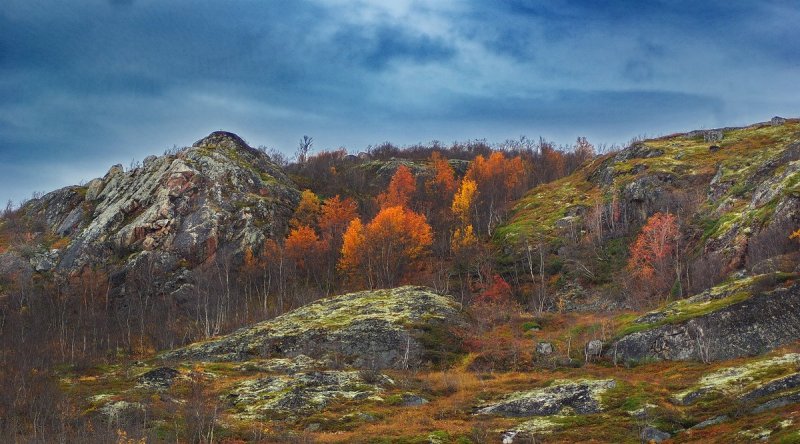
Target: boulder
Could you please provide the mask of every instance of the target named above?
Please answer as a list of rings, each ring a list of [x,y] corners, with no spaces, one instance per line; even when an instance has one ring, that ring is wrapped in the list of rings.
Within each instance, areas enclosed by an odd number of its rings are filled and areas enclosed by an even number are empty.
[[[552,343],[548,342],[538,342],[536,346],[536,353],[539,355],[546,356],[550,355],[554,352],[554,348]]]
[[[174,379],[180,374],[177,370],[169,367],[160,367],[146,372],[138,377],[138,384],[140,387],[151,388],[162,390],[169,388],[173,383]]]
[[[638,330],[624,335],[605,350],[605,354],[618,362],[652,359],[661,360],[699,360],[704,362],[756,355],[796,340],[800,338],[800,284],[761,293],[755,289],[757,282],[763,277],[747,277],[733,283],[729,283],[693,298],[675,303],[658,312],[651,313],[635,322],[631,329]],[[740,291],[726,292],[719,289],[730,285]]]
[[[239,418],[296,418],[300,416],[307,416],[315,412],[322,410],[334,401],[362,401],[371,398],[379,402],[378,394],[386,387],[393,385],[393,381],[385,375],[378,375],[378,381],[368,382],[362,379],[358,371],[322,371],[285,375],[270,376],[240,382],[222,396],[223,401],[231,405]]]
[[[724,367],[701,377],[693,386],[672,396],[671,401],[679,405],[690,405],[707,396],[724,396],[742,403],[751,404],[760,399],[773,396],[786,391],[792,392],[800,386],[800,375],[797,371],[800,360],[800,354],[790,353],[780,356],[762,359],[741,365]]]
[[[596,339],[588,342],[585,347],[585,353],[587,358],[591,358],[601,356],[603,349],[603,341]]]
[[[640,435],[642,442],[647,443],[660,443],[666,440],[671,438],[671,434],[665,432],[653,427],[648,426],[643,429]]]
[[[551,386],[524,392],[513,393],[501,401],[483,406],[477,409],[476,414],[497,415],[509,417],[542,416],[556,415],[568,409],[577,414],[588,414],[602,411],[600,396],[609,389],[616,387],[616,381],[610,380],[603,380],[555,381]]]
[[[451,298],[437,294],[425,287],[407,286],[393,289],[366,291],[327,298],[299,308],[271,320],[247,327],[225,336],[166,353],[162,357],[169,360],[178,359],[227,361],[242,361],[254,358],[291,357],[302,354],[314,359],[334,361],[360,368],[406,368],[420,365],[432,350],[427,350],[425,336],[437,330],[461,325],[464,321],[456,303]]]

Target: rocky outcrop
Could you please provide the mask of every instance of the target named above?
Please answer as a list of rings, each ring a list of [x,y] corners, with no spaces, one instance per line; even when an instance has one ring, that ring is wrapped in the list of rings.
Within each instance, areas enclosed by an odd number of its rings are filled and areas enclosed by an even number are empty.
[[[557,415],[567,410],[579,414],[599,413],[602,409],[600,397],[604,392],[615,387],[617,383],[613,380],[580,380],[578,381],[556,381],[551,386],[530,391],[513,393],[501,401],[483,406],[477,410],[477,414],[494,415],[513,417]]]
[[[333,401],[362,401],[371,398],[376,401],[383,401],[378,395],[385,387],[393,385],[393,381],[384,375],[377,375],[371,381],[366,381],[358,371],[323,371],[297,374],[290,376],[278,375],[244,381],[238,384],[221,398],[233,408],[239,418],[283,418],[309,414],[323,409]]]
[[[425,335],[463,323],[461,315],[454,301],[448,297],[439,295],[427,288],[407,286],[393,289],[358,292],[325,299],[299,308],[271,320],[248,327],[217,339],[196,344],[164,354],[163,359],[174,360],[181,359],[227,361],[241,361],[259,357],[290,357],[302,354],[312,358],[364,368],[406,368],[416,366],[423,362],[430,351],[425,347]]]
[[[724,400],[728,407],[735,407],[735,415],[740,415],[746,412],[757,414],[783,407],[787,405],[800,403],[800,373],[797,368],[800,363],[800,354],[790,353],[784,355],[762,359],[734,366],[725,367],[702,376],[696,384],[672,396],[671,401],[677,405],[688,406],[699,403],[704,400]],[[733,419],[726,415],[719,415],[705,420],[693,426],[692,430],[707,428]]]
[[[752,294],[754,288],[727,284],[739,290],[731,294],[727,292],[709,292],[671,305],[660,311],[651,313],[637,320],[629,329],[638,330],[623,336],[606,349],[605,354],[618,362],[650,360],[699,360],[704,362],[756,355],[796,340],[800,338],[800,284]],[[758,278],[747,278],[739,282],[755,283]]]
[[[225,257],[241,257],[246,250],[259,251],[265,239],[283,236],[289,219],[299,199],[299,193],[289,178],[262,152],[252,148],[235,134],[219,131],[184,149],[158,157],[150,155],[143,164],[126,171],[119,165],[113,166],[104,177],[90,181],[87,186],[63,188],[29,202],[22,209],[27,218],[38,222],[42,229],[67,240],[65,247],[37,255],[31,261],[37,271],[71,272],[89,264],[104,263],[117,270],[126,270],[139,253],[150,251],[156,253],[163,273],[177,272],[178,266],[192,268],[221,253]]]

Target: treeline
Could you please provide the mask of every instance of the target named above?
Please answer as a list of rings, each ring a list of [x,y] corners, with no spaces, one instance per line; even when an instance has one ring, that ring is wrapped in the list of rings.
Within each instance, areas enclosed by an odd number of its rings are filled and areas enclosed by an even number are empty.
[[[4,213],[0,227],[0,254],[11,249],[15,254],[0,257],[3,272],[0,276],[0,376],[5,382],[0,390],[0,439],[48,440],[47,436],[73,437],[93,429],[101,441],[117,432],[108,423],[103,431],[89,422],[76,421],[80,414],[57,386],[54,369],[63,364],[75,370],[103,363],[125,362],[133,357],[145,356],[275,316],[319,298],[344,291],[409,284],[428,285],[457,295],[464,305],[498,285],[489,239],[515,200],[534,185],[563,177],[594,156],[594,148],[583,138],[565,152],[542,140],[533,144],[526,140],[497,149],[480,142],[441,147],[437,144],[401,150],[385,143],[362,156],[349,156],[343,150],[317,153],[287,167],[293,179],[305,187],[285,238],[269,240],[258,250],[245,252],[244,257],[221,254],[181,276],[166,275],[158,252],[140,252],[123,272],[109,264],[95,264],[69,276],[33,273],[25,266],[14,266],[13,260],[27,261],[40,244],[50,244],[53,238],[44,222],[10,206]]]

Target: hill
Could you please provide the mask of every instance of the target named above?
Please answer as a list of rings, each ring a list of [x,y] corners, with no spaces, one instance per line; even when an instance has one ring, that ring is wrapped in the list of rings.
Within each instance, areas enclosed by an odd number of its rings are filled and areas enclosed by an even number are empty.
[[[585,138],[566,151],[545,142],[499,147],[483,143],[419,146],[403,151],[387,144],[355,157],[341,150],[319,153],[289,164],[249,145],[233,133],[216,132],[188,147],[148,158],[127,170],[115,165],[104,177],[35,198],[0,218],[0,379],[0,437],[15,441],[340,442],[735,442],[800,440],[800,256],[796,242],[800,222],[800,119],[776,119],[746,127],[701,130],[632,142],[625,148],[596,156]]]

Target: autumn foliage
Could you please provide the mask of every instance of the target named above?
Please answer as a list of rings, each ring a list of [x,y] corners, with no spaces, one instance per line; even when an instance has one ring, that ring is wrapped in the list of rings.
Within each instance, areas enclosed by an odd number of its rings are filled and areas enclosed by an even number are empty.
[[[341,257],[339,267],[355,279],[365,281],[371,287],[395,286],[409,268],[414,266],[416,260],[423,256],[433,241],[431,229],[423,216],[401,206],[393,206],[381,210],[372,221],[365,225],[358,218],[352,221],[344,235]]]
[[[476,185],[479,198],[476,202],[479,218],[479,232],[491,234],[493,227],[500,222],[508,204],[522,192],[524,187],[525,165],[519,156],[508,158],[504,153],[495,151],[486,158],[479,155],[474,160],[467,171],[465,179],[473,181]]]
[[[650,217],[642,228],[641,232],[630,248],[630,255],[627,265],[627,269],[634,289],[639,298],[658,299],[667,294],[675,277],[674,271],[675,255],[679,234],[676,216],[670,213],[663,213],[659,212]]]
[[[406,207],[410,205],[411,199],[416,190],[416,182],[414,176],[409,168],[404,165],[400,165],[397,169],[391,180],[387,190],[379,195],[377,198],[380,208],[384,209],[395,206]]]

